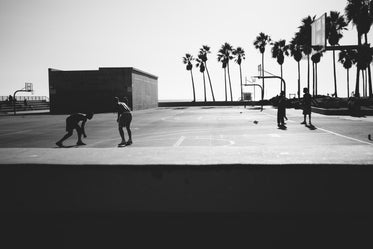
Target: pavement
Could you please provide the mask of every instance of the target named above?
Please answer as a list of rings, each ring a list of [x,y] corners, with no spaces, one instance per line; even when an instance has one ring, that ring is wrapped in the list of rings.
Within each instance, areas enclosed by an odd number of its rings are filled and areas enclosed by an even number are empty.
[[[287,130],[277,128],[276,117],[277,110],[268,106],[261,112],[258,107],[186,107],[160,108],[133,112],[132,130],[134,144],[120,148],[116,146],[120,142],[115,113],[97,114],[86,125],[87,138],[83,139],[85,146],[75,146],[77,138],[76,133],[63,143],[67,148],[58,148],[55,144],[65,133],[65,119],[68,115],[34,114],[0,117],[0,150],[1,164],[66,164],[83,165],[87,164],[110,165],[226,165],[239,164],[261,165],[306,164],[334,164],[369,165],[373,163],[373,143],[368,138],[368,134],[373,133],[373,117],[329,116],[317,114],[312,114],[313,127],[308,127],[299,123],[303,120],[302,110],[287,109]]]

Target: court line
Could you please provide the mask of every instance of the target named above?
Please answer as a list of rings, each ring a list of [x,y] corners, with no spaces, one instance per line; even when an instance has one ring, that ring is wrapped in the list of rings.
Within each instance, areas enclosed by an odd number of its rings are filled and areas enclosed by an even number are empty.
[[[368,142],[357,139],[347,136],[334,132],[318,127],[316,128],[318,129],[331,134],[344,138],[355,141],[365,144],[369,145],[373,145],[373,144]]]
[[[173,147],[177,147],[181,145],[181,143],[185,140],[185,136],[181,136],[173,146]]]
[[[331,134],[347,139],[351,140],[365,144],[369,145],[373,145],[373,144],[368,142],[357,139],[347,136],[334,132],[318,127],[316,127],[316,128],[325,132]],[[272,114],[263,113],[269,116],[276,116],[274,115],[270,115]],[[290,122],[294,122],[295,121],[287,120]]]
[[[0,136],[4,136],[16,134],[22,133],[26,133],[30,131],[33,131],[31,130],[21,130],[23,131],[12,132],[4,134],[0,134]]]

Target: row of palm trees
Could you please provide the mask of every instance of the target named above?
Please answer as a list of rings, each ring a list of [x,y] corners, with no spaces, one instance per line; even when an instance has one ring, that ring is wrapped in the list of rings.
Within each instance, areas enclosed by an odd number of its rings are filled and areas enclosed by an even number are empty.
[[[329,48],[333,53],[334,96],[338,98],[336,74],[336,57],[335,50],[341,50],[338,60],[347,71],[347,88],[348,98],[350,93],[349,84],[349,70],[355,63],[357,67],[357,72],[355,90],[355,96],[360,96],[359,81],[360,74],[362,75],[363,81],[363,89],[367,89],[367,85],[369,82],[369,95],[364,91],[364,95],[368,95],[373,98],[370,65],[373,59],[373,50],[368,43],[368,33],[373,23],[373,0],[347,0],[347,4],[345,8],[345,16],[336,11],[331,11],[326,18],[326,37],[329,44]],[[297,63],[298,67],[298,96],[300,99],[300,62],[305,55],[307,62],[307,86],[310,90],[310,65],[312,60],[313,83],[312,84],[313,94],[317,96],[317,65],[320,61],[324,51],[320,51],[321,48],[312,46],[311,41],[311,29],[312,24],[315,20],[315,16],[308,16],[301,20],[301,25],[288,45],[284,39],[273,42],[270,36],[262,32],[257,36],[253,43],[254,47],[259,50],[262,56],[261,74],[264,75],[264,55],[267,45],[272,45],[271,52],[273,58],[275,58],[280,66],[281,74],[281,78],[283,75],[283,64],[286,56],[292,56]],[[228,43],[224,43],[219,50],[217,57],[218,61],[222,63],[222,67],[224,71],[225,93],[225,100],[228,101],[227,90],[227,79],[229,84],[230,96],[231,101],[233,101],[229,63],[233,58],[239,66],[240,72],[241,94],[241,99],[243,99],[241,62],[245,59],[245,51],[240,47],[234,48]],[[210,52],[210,46],[203,45],[199,52],[196,65],[203,75],[205,102],[206,97],[205,70],[207,73],[211,90],[213,101],[215,101],[211,80],[207,68],[207,56]],[[352,23],[357,28],[358,40],[358,44],[357,48],[353,46],[342,50],[339,47],[339,42],[343,35],[343,31],[347,30],[348,23]],[[194,58],[191,54],[186,54],[182,61],[187,65],[186,68],[191,74],[193,89],[193,101],[195,101],[195,89],[193,75],[192,71]],[[264,90],[265,88],[264,83],[264,77],[262,83]]]
[[[343,36],[342,32],[348,28],[346,28],[350,22],[357,27],[358,35],[358,48],[353,48],[345,49],[340,52],[338,61],[342,64],[347,71],[347,90],[349,98],[349,70],[355,63],[357,67],[357,73],[355,91],[355,95],[360,96],[359,81],[360,72],[363,77],[363,84],[369,80],[369,97],[373,97],[370,65],[373,59],[373,50],[368,43],[367,35],[373,23],[373,0],[348,0],[345,9],[345,17],[336,11],[331,11],[326,18],[326,37],[333,53],[334,96],[338,98],[336,74],[336,58],[335,51],[340,49],[338,48],[340,40]],[[300,97],[300,62],[305,55],[307,58],[307,86],[310,90],[310,61],[312,61],[314,75],[313,80],[313,93],[317,96],[317,63],[319,63],[323,54],[319,48],[311,46],[311,25],[315,20],[315,16],[309,16],[303,19],[298,31],[288,45],[284,39],[272,43],[270,36],[263,33],[259,34],[254,42],[255,48],[259,50],[262,55],[262,75],[264,75],[264,54],[266,46],[269,44],[273,45],[272,50],[272,57],[276,59],[281,68],[281,78],[282,76],[282,66],[284,62],[284,55],[291,55],[298,64],[298,97]],[[362,41],[362,35],[365,39],[363,45]],[[263,80],[263,89],[264,87],[264,78]]]
[[[225,93],[225,101],[228,101],[228,89],[230,93],[230,98],[233,102],[232,86],[230,74],[230,69],[229,64],[231,60],[235,59],[235,61],[238,65],[240,74],[241,94],[241,99],[243,94],[242,87],[242,73],[241,64],[245,57],[245,50],[241,47],[233,48],[233,46],[228,43],[224,43],[218,52],[217,56],[217,60],[222,63],[222,67],[224,71]],[[207,67],[208,56],[211,52],[209,46],[203,45],[200,49],[196,59],[191,54],[187,53],[183,58],[183,63],[186,64],[186,70],[190,71],[191,78],[192,82],[193,94],[193,102],[197,101],[196,100],[195,93],[195,87],[193,75],[193,64],[195,60],[196,62],[195,66],[200,69],[199,70],[203,77],[204,95],[204,101],[207,102],[206,84],[206,80],[205,73],[207,74],[210,86],[210,90],[212,95],[212,100],[215,101],[215,98],[210,76]],[[228,80],[229,86],[229,90],[227,82]]]

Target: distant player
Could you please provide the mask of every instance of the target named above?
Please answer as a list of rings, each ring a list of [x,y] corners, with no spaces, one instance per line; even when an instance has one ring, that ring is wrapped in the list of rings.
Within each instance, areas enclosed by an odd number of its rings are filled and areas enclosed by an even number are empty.
[[[118,144],[118,146],[132,145],[132,138],[130,126],[132,120],[132,116],[130,108],[128,107],[126,103],[122,102],[120,102],[118,96],[114,98],[116,113],[117,111],[117,116],[118,128],[121,138],[121,143]],[[124,134],[123,127],[127,127],[126,128],[129,138],[127,142],[125,140]]]
[[[82,135],[86,138],[87,136],[85,132],[85,124],[87,120],[91,120],[93,116],[93,113],[86,114],[76,113],[75,113],[66,118],[66,130],[68,133],[56,143],[57,146],[62,147],[63,147],[63,141],[70,137],[73,133],[73,130],[76,129],[78,136],[77,146],[78,145],[85,145],[85,143],[83,143],[81,139]],[[79,125],[80,121],[81,123],[80,127]]]
[[[304,121],[300,123],[307,125],[306,120],[307,114],[309,117],[309,124],[311,127],[311,106],[312,98],[309,92],[308,88],[304,88],[303,90],[304,94],[303,97],[303,101],[302,105],[303,109]]]
[[[284,119],[286,118],[286,103],[285,92],[283,91],[281,91],[279,98],[278,104],[277,119],[278,127],[281,128],[286,128],[285,125]]]

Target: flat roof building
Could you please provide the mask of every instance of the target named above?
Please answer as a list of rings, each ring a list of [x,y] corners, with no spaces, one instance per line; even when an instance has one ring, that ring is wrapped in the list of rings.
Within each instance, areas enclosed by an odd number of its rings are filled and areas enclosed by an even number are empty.
[[[132,110],[140,110],[158,107],[158,77],[153,75],[131,67],[126,67],[122,68],[100,68],[97,70],[73,71],[66,71],[48,68],[50,101],[50,112],[57,114],[79,112],[87,112],[91,111],[95,113],[110,112],[114,112],[113,105],[113,101],[114,97],[119,97],[122,102],[125,98],[127,103]]]

